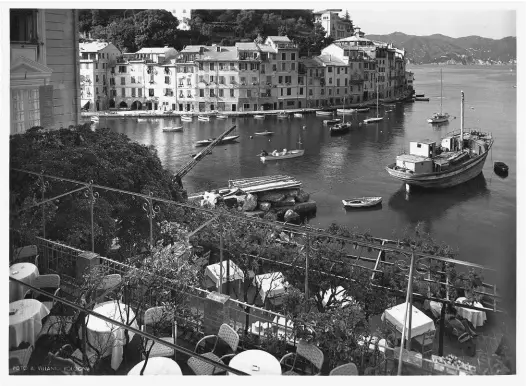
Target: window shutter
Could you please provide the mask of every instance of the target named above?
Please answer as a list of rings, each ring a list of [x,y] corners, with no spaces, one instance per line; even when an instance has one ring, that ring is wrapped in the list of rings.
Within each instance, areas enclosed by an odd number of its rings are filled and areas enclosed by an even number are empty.
[[[48,127],[53,125],[53,85],[46,85],[44,86],[39,86],[39,91],[40,113],[40,125],[43,127]]]

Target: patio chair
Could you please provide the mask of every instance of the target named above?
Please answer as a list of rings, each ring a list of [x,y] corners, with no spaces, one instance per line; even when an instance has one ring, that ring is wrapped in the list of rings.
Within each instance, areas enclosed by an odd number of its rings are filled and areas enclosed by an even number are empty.
[[[9,373],[10,375],[23,373],[29,362],[31,355],[33,351],[33,346],[29,345],[29,346],[23,349],[17,349],[9,351]]]
[[[26,246],[19,248],[15,249],[13,255],[13,260],[16,262],[23,262],[27,261],[33,263],[38,267],[38,253],[37,246],[35,245],[28,245],[30,246]]]
[[[41,275],[36,277],[33,282],[33,286],[46,291],[52,293],[57,296],[60,290],[60,276],[56,274],[48,274],[46,275]],[[33,293],[33,298],[39,300],[43,304],[50,310],[52,309],[56,302],[56,301],[42,294],[35,293]]]
[[[290,370],[284,372],[283,375],[301,375],[296,371],[296,364],[298,357],[306,360],[313,366],[315,370],[311,370],[313,375],[318,375],[320,374],[324,359],[324,354],[319,348],[312,344],[306,342],[300,339],[295,353],[289,353],[283,356],[280,361],[280,364],[286,364],[287,360],[291,358],[295,358],[294,359],[292,366]]]
[[[351,362],[337,367],[330,371],[329,376],[346,376],[359,375],[358,370],[355,364]]]
[[[225,371],[222,369],[220,369],[210,364],[203,361],[196,357],[191,357],[187,362],[188,365],[196,375],[213,375],[222,373]],[[211,352],[206,353],[200,355],[202,356],[215,361],[221,361],[216,355]]]
[[[177,333],[177,327],[173,316],[167,317],[166,307],[156,307],[150,308],[145,311],[143,325],[141,329],[145,332],[151,333],[155,335],[159,331],[152,331],[155,330],[162,330],[169,322],[171,329],[171,334],[167,337],[159,337],[164,341],[174,344],[176,343]],[[152,341],[147,343],[145,349],[146,351],[150,350],[149,357],[174,357],[175,353],[174,349],[156,342]]]
[[[230,358],[236,355],[239,343],[239,336],[233,328],[226,324],[222,324],[217,335],[209,335],[202,338],[196,345],[194,352],[198,353],[198,350],[201,345],[205,346],[207,340],[214,339],[214,345],[211,351],[207,353],[207,356],[223,364],[225,359]],[[224,372],[224,370],[216,370],[216,372]],[[231,351],[231,353],[224,354],[228,351]],[[200,361],[198,362],[205,363]]]

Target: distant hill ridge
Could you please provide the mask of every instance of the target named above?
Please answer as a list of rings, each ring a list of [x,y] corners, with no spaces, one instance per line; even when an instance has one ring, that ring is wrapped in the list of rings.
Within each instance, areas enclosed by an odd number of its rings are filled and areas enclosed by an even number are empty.
[[[435,34],[427,36],[422,36],[408,35],[401,32],[395,32],[387,35],[381,35],[367,34],[365,37],[372,40],[376,40],[391,43],[398,48],[404,48],[406,51],[406,57],[411,63],[420,64],[440,63],[457,64],[507,64],[516,63],[517,51],[516,37],[509,36],[498,40],[476,36],[470,36],[458,38],[454,38],[439,34]]]

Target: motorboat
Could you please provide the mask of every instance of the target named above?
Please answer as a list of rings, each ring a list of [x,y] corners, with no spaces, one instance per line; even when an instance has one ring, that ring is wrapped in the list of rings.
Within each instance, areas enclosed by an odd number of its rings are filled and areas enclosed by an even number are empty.
[[[328,125],[333,125],[341,122],[341,119],[330,119],[328,120],[323,120],[323,124]]]
[[[220,142],[219,140],[219,144],[234,143],[235,143],[237,138],[239,138],[239,134],[234,136],[228,136],[224,137]],[[210,138],[206,140],[197,141],[195,145],[196,147],[203,146],[207,146],[211,144],[215,139],[216,138]]]
[[[383,120],[383,117],[374,117],[366,119],[362,122],[366,124],[372,123],[375,123],[379,122]]]
[[[494,170],[496,174],[503,175],[507,175],[509,170],[508,166],[503,162],[499,161],[495,161],[494,164]]]
[[[337,114],[340,115],[353,114],[357,112],[357,110],[355,109],[337,109]]]
[[[440,113],[434,113],[432,117],[427,119],[427,122],[430,123],[434,124],[448,122],[450,117],[449,114],[445,113],[442,112],[442,89],[443,91],[442,84],[442,69],[441,72],[441,85],[440,106]]]
[[[203,121],[207,122],[210,121],[210,117],[209,116],[205,116],[199,115],[198,118],[199,121]]]
[[[303,114],[301,113],[294,113],[294,115],[293,113],[294,117],[298,118],[302,118],[303,116]]]
[[[188,115],[184,115],[180,117],[181,121],[186,122],[192,122],[193,118],[193,117]]]
[[[334,112],[332,111],[327,111],[319,110],[314,113],[318,116],[332,116]]]
[[[342,201],[344,207],[349,208],[359,208],[370,207],[375,206],[381,204],[382,200],[382,197],[361,197],[359,198],[353,198],[345,200],[344,198]]]
[[[388,174],[406,184],[406,190],[410,190],[411,186],[416,186],[424,188],[446,188],[456,186],[472,179],[479,175],[483,168],[485,161],[494,141],[492,135],[475,129],[464,130],[464,93],[461,91],[461,109],[460,130],[448,133],[438,144],[434,141],[428,140],[410,143],[410,154],[401,154],[396,157],[396,162],[386,166]]]
[[[220,115],[216,115],[216,119],[228,119],[228,116],[227,115],[223,115],[219,114]]]
[[[265,115],[260,115],[259,113],[258,115],[254,115],[254,118],[257,119],[265,119]]]
[[[161,130],[164,132],[179,132],[183,131],[183,126],[174,126],[172,127],[165,127]]]
[[[265,131],[263,132],[258,132],[254,133],[254,135],[259,136],[269,136],[274,134],[274,132],[270,131]]]

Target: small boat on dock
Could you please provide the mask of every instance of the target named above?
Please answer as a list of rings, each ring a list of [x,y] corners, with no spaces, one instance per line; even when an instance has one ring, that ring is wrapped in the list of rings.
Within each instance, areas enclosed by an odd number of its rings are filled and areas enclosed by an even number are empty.
[[[228,119],[228,116],[226,115],[218,115],[217,114],[216,119]]]
[[[254,118],[257,119],[265,119],[265,115],[254,115]]]
[[[323,120],[323,124],[326,125],[333,125],[341,122],[341,119],[329,119],[327,120]]]
[[[236,136],[227,136],[220,141],[219,144],[234,143],[235,143],[237,138],[239,138],[239,135],[234,135]],[[197,147],[202,146],[207,146],[212,143],[215,139],[216,138],[210,138],[206,140],[197,141],[195,146]]]
[[[381,204],[382,200],[382,197],[362,197],[360,198],[351,198],[353,199],[342,200],[344,207],[349,208],[362,208],[375,206]]]
[[[270,131],[265,131],[263,132],[258,132],[254,133],[254,135],[259,136],[269,136],[274,134],[274,132]]]
[[[495,161],[494,164],[494,170],[496,174],[501,175],[507,175],[509,171],[509,169],[507,165],[503,162],[499,161]]]
[[[183,131],[183,126],[174,126],[172,127],[165,127],[161,130],[164,132],[179,132]]]
[[[181,121],[186,122],[192,122],[193,119],[192,116],[184,115],[180,117]]]
[[[318,116],[331,116],[333,115],[333,111],[327,111],[319,110],[314,113]]]
[[[208,116],[198,116],[198,120],[200,121],[204,121],[206,122],[210,121],[210,117]]]

